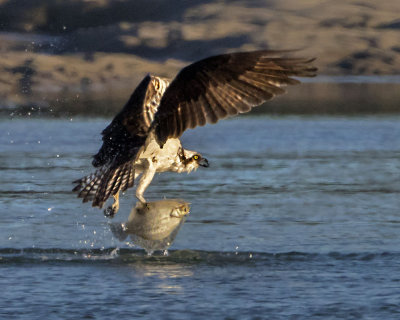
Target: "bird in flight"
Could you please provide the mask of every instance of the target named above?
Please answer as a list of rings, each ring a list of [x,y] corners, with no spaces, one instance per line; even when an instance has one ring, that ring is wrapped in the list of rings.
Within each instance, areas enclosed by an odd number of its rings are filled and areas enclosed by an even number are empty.
[[[139,84],[124,107],[102,132],[102,145],[92,162],[96,172],[73,182],[77,184],[73,190],[84,202],[91,201],[93,206],[101,208],[111,195],[114,199],[113,204],[105,210],[105,214],[112,217],[119,210],[119,193],[133,187],[135,180],[140,177],[136,190],[136,198],[145,205],[144,193],[157,172],[171,171],[181,173],[196,170],[199,166],[208,167],[208,161],[200,153],[183,148],[179,138],[186,129],[216,122],[227,117],[247,112],[275,96],[285,92],[283,86],[301,83],[295,77],[314,77],[317,70],[311,63],[314,59],[291,57],[287,51],[261,51],[229,53],[206,58],[183,68],[172,81],[152,75],[147,75]]]

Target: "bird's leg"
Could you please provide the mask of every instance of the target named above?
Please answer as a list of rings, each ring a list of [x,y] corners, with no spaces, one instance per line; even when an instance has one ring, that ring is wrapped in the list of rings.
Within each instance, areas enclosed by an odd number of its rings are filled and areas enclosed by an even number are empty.
[[[141,203],[145,204],[146,200],[144,199],[143,194],[151,182],[156,172],[156,169],[152,161],[148,161],[148,166],[144,172],[143,173],[140,180],[139,184],[136,189],[136,197]]]
[[[114,196],[113,194],[114,201],[112,205],[108,207],[104,210],[104,214],[106,217],[113,218],[116,213],[118,212],[119,208],[119,190]],[[136,178],[141,174],[136,172],[134,178],[135,181],[136,179]]]
[[[119,190],[114,196],[113,194],[114,201],[112,205],[108,207],[104,210],[104,215],[111,218],[118,212],[119,208]]]
[[[112,208],[115,213],[119,210],[119,192],[117,192],[114,196],[113,194],[114,202],[112,205]]]

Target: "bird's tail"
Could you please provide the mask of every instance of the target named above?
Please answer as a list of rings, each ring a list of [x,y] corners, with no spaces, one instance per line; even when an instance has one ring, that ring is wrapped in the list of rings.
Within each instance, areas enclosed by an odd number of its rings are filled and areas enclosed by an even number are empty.
[[[79,198],[83,198],[83,202],[92,201],[92,206],[102,208],[104,204],[111,195],[115,195],[120,191],[124,191],[133,186],[135,173],[134,165],[132,161],[128,161],[117,167],[112,168],[105,166],[100,168],[91,174],[73,182],[77,184],[72,191],[77,192]]]

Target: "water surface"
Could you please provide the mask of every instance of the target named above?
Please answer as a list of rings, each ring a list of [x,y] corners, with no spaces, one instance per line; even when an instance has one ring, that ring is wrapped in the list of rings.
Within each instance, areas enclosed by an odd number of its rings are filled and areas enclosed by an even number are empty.
[[[147,256],[141,249],[113,238],[102,212],[82,203],[71,193],[72,181],[90,172],[90,158],[100,147],[100,133],[110,119],[1,119],[0,152],[0,285],[1,289],[0,316],[9,319],[61,319],[93,318],[98,319],[144,317],[150,319],[224,318],[245,319],[399,319],[400,221],[400,118],[391,116],[371,117],[241,117],[184,133],[183,144],[187,149],[200,151],[211,163],[210,168],[201,168],[191,175],[166,173],[156,177],[146,194],[148,199],[182,198],[191,203],[192,211],[177,237],[168,256]],[[113,221],[125,221],[134,202],[134,190],[128,190],[121,200],[121,209]]]

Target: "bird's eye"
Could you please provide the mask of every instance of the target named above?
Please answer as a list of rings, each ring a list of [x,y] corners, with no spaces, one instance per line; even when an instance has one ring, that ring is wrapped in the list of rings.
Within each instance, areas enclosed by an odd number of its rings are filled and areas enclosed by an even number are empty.
[[[198,155],[194,155],[193,158],[194,160],[198,160],[199,158],[199,156]]]

